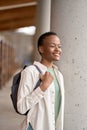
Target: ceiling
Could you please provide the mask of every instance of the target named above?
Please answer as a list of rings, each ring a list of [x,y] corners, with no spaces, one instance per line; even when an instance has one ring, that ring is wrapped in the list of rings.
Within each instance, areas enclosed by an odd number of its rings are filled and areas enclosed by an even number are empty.
[[[30,26],[34,26],[36,21],[36,14],[37,0],[13,0],[15,1],[11,0],[0,0],[0,31],[3,31],[16,29],[22,27]]]

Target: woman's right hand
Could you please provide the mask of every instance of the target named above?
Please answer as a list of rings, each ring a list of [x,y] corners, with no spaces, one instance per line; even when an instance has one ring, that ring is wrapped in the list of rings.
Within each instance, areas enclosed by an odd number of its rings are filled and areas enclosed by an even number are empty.
[[[49,87],[53,80],[53,75],[52,77],[51,73],[46,71],[44,75],[41,75],[40,73],[40,78],[42,82],[42,84],[40,86],[41,90],[44,91]]]

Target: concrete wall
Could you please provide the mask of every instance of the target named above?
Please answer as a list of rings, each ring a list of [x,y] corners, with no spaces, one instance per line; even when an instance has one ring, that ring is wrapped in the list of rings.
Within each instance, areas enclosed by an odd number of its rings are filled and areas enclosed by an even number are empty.
[[[87,102],[86,104],[87,96],[87,1],[85,0],[53,0],[52,2],[52,6],[51,25],[51,30],[57,32],[61,40],[63,53],[62,54],[61,60],[58,64],[64,76],[65,82],[65,87],[66,95],[65,93],[66,98],[65,109],[65,119],[64,130],[87,130]]]

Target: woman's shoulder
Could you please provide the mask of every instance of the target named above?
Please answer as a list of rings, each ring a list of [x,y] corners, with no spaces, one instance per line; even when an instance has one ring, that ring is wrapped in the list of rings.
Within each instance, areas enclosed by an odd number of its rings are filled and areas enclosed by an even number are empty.
[[[32,65],[27,66],[23,71],[23,73],[27,73],[30,74],[28,73],[33,74],[38,73],[38,71],[36,67],[34,67],[36,66],[32,64]]]

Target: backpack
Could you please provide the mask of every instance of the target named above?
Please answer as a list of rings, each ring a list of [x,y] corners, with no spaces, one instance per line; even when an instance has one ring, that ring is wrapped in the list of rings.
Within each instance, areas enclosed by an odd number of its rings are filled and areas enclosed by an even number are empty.
[[[17,95],[20,81],[21,77],[21,72],[28,66],[25,65],[21,71],[14,75],[12,84],[11,88],[11,92],[10,96],[15,110],[18,114],[22,115],[27,115],[27,114],[29,110],[25,113],[24,114],[20,114],[22,113],[18,112],[17,107]],[[34,86],[34,90],[40,85],[41,81],[40,78],[37,82],[35,88]],[[39,72],[40,73],[42,73],[40,69],[39,70],[38,66],[34,65]]]

